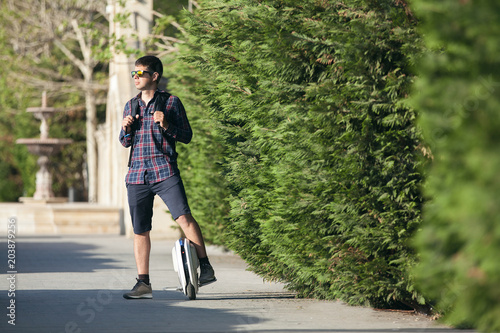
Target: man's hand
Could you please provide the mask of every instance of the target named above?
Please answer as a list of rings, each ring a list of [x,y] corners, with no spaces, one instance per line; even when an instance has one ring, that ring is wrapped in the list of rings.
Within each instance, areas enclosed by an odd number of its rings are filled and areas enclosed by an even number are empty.
[[[125,117],[122,122],[122,127],[124,131],[128,134],[131,130],[131,127],[134,122],[134,118],[130,115],[129,115]],[[136,115],[136,119],[139,119],[139,115]]]
[[[153,115],[153,118],[154,122],[158,124],[165,130],[168,128],[168,123],[165,118],[164,113],[161,111],[155,111]]]

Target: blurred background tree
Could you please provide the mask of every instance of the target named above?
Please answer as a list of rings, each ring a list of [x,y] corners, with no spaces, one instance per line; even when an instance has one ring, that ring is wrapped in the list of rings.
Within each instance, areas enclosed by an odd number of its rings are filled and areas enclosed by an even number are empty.
[[[100,0],[86,1],[77,0],[48,2],[33,0],[20,2],[7,0],[3,1],[0,8],[2,27],[8,37],[5,41],[12,51],[9,67],[15,72],[11,80],[30,85],[28,91],[31,106],[38,106],[42,90],[46,90],[53,106],[60,107],[70,106],[73,111],[85,111],[83,117],[75,112],[60,116],[52,121],[67,120],[67,127],[62,131],[64,136],[72,138],[77,143],[65,150],[64,162],[59,170],[71,172],[54,173],[61,178],[56,177],[54,190],[66,197],[65,191],[77,174],[81,183],[85,177],[88,182],[88,201],[96,201],[97,175],[97,149],[94,135],[98,121],[98,109],[103,117],[106,86],[106,63],[110,56],[109,45],[110,41],[107,17],[105,10],[106,3]],[[71,120],[85,120],[85,132],[83,138],[80,132],[79,124]],[[26,194],[31,196],[32,188],[26,188]],[[70,164],[79,169],[69,171]],[[60,167],[56,157],[53,164]],[[82,139],[86,141],[85,145],[78,144]],[[64,186],[59,186],[59,181],[63,181]],[[53,126],[54,130],[54,135],[58,128]],[[80,149],[85,147],[85,154]],[[16,110],[21,113],[26,110]]]
[[[415,243],[421,260],[415,271],[421,290],[436,302],[435,307],[444,314],[446,322],[455,326],[472,326],[481,331],[500,332],[500,266],[498,258],[500,251],[500,176],[500,130],[500,2],[491,0],[467,1],[447,1],[414,0],[412,5],[421,20],[420,28],[428,50],[417,66],[418,77],[412,95],[412,104],[421,111],[419,123],[423,130],[425,140],[433,156],[424,189],[428,201],[424,209],[424,223]]]
[[[31,137],[36,136],[39,131],[36,120],[26,114],[22,114],[16,111],[25,108],[29,105],[27,97],[28,86],[21,84],[15,79],[16,73],[12,60],[14,56],[12,49],[9,46],[3,24],[0,28],[0,58],[6,69],[5,75],[0,76],[0,116],[2,120],[0,124],[0,164],[0,201],[17,201],[18,198],[23,195],[24,190],[34,192],[35,184],[34,174],[32,170],[36,170],[36,158],[30,155],[24,147],[20,147],[15,144],[16,139],[20,137]]]
[[[109,34],[109,24],[106,9],[107,2],[103,0],[82,1],[78,0],[45,2],[34,0],[19,2],[9,0],[0,3],[1,28],[5,33],[4,43],[9,50],[4,58],[13,74],[11,78],[13,88],[25,85],[23,100],[29,100],[28,106],[39,106],[42,89],[47,91],[50,105],[66,111],[52,118],[51,135],[70,137],[75,143],[53,158],[54,178],[54,189],[57,196],[66,196],[68,187],[81,188],[90,202],[97,201],[97,150],[95,133],[98,123],[104,122],[108,70],[107,66],[111,55],[111,49],[130,54],[137,51],[127,49],[124,42]],[[23,194],[31,196],[34,189],[27,177],[32,177],[37,169],[26,169],[20,159],[19,171],[25,179]],[[114,18],[122,24],[127,24],[127,13]],[[17,107],[16,112],[24,113],[26,109]],[[24,154],[19,158],[23,158],[31,159],[30,155]]]

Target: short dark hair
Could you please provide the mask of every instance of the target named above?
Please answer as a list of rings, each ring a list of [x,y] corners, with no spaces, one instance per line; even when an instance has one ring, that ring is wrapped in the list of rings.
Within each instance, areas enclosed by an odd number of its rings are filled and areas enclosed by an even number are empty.
[[[163,66],[161,60],[155,56],[149,55],[140,58],[136,60],[135,65],[136,66],[144,66],[149,70],[155,72],[159,74],[157,81],[159,83],[163,73]]]

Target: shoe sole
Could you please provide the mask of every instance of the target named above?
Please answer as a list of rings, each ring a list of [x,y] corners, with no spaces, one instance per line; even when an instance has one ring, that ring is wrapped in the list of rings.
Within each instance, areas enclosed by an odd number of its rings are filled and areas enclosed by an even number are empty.
[[[126,299],[153,299],[152,294],[142,294],[144,295],[136,296],[124,295],[122,296]]]
[[[215,278],[212,280],[208,281],[201,283],[203,282],[199,282],[199,287],[205,286],[215,282],[218,280]]]

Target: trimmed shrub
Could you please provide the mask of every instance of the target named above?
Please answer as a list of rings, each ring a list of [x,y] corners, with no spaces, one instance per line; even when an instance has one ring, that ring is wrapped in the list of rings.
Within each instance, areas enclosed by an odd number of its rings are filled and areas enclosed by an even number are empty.
[[[425,307],[425,300],[417,294],[407,270],[415,261],[415,255],[407,243],[420,224],[421,197],[419,192],[422,176],[419,170],[422,152],[419,133],[415,125],[415,112],[404,105],[412,79],[411,67],[413,55],[420,51],[413,17],[403,1],[373,0],[354,0],[341,2],[308,0],[201,0],[202,9],[190,16],[187,30],[193,37],[194,47],[186,58],[202,72],[206,81],[201,89],[224,146],[224,175],[230,194],[230,219],[225,220],[225,244],[242,256],[254,271],[267,279],[283,281],[301,296],[332,299],[339,298],[351,304],[368,304],[379,307],[396,306]]]

